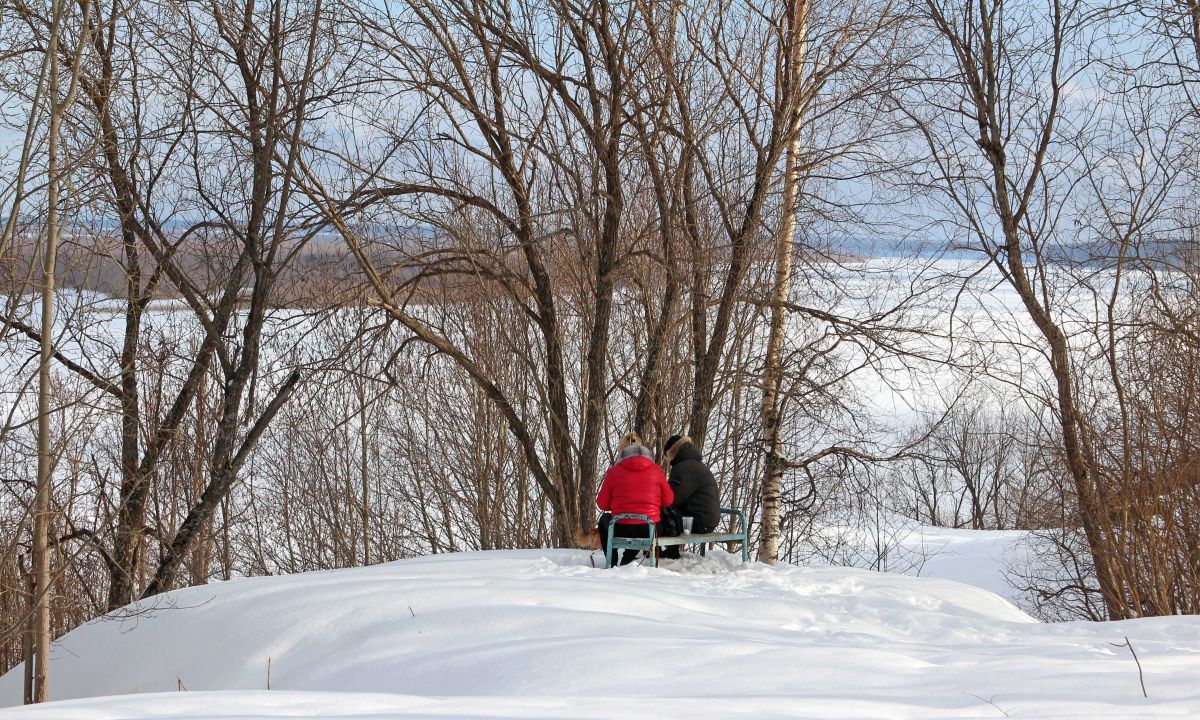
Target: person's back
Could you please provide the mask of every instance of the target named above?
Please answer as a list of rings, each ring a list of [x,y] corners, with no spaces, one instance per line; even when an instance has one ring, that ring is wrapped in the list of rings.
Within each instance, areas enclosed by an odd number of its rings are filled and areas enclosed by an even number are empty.
[[[640,446],[632,446],[625,451],[634,451],[609,469],[596,502],[601,509],[610,511],[615,515],[627,513],[647,515],[654,522],[660,521],[661,507],[670,502],[664,476],[660,467],[649,457],[650,451]],[[631,519],[617,521],[628,524],[641,522]]]
[[[608,553],[607,540],[608,527],[613,516],[623,514],[638,514],[648,516],[653,524],[659,521],[662,507],[672,502],[673,494],[660,467],[653,460],[653,453],[641,444],[640,438],[634,433],[629,433],[620,440],[618,462],[608,470],[596,501],[598,508],[607,512],[599,519],[598,528],[603,549]],[[638,519],[622,519],[617,521],[613,534],[624,537],[649,537],[649,525]],[[627,550],[621,564],[629,563],[636,554]]]
[[[671,466],[669,484],[675,496],[671,506],[679,511],[682,516],[693,517],[693,532],[699,534],[711,532],[720,524],[720,492],[714,476],[703,461],[699,450],[687,436],[671,436],[664,447],[664,456]]]

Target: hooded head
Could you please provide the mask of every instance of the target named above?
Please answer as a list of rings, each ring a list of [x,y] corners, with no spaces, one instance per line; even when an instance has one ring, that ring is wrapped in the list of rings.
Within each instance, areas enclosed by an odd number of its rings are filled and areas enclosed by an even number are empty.
[[[686,448],[692,448],[685,453],[690,456],[694,455],[696,459],[699,459],[699,453],[694,447],[691,438],[685,435],[674,435],[668,438],[663,448],[663,460],[664,464],[669,464],[673,463],[677,456]]]
[[[684,436],[677,434],[669,437],[664,444],[662,449],[664,454],[669,453],[672,449]]]

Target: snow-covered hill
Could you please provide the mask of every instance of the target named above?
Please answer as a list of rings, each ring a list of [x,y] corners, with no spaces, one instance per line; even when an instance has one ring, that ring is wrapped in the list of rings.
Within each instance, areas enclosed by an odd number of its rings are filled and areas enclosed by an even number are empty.
[[[1200,717],[1200,617],[1168,618],[1117,623],[1041,625],[995,594],[953,581],[840,568],[744,566],[730,556],[688,559],[659,568],[593,569],[584,551],[558,550],[451,554],[356,569],[241,580],[182,590],[136,607],[126,618],[97,620],[70,633],[55,647],[51,684],[55,699],[118,695],[0,711],[4,718],[393,718],[616,718],[633,717],[990,718]],[[20,668],[0,678],[0,705],[19,703]],[[1142,698],[1137,665],[1123,643],[1127,636],[1139,654],[1150,699]]]

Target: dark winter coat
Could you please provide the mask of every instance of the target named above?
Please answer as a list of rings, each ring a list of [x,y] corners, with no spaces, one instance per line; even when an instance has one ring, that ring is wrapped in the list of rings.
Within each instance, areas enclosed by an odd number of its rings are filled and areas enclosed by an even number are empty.
[[[699,450],[684,436],[667,452],[671,462],[669,484],[674,493],[674,499],[672,506],[680,511],[681,515],[694,517],[695,527],[710,531],[718,526],[720,521],[720,495],[717,483],[711,472],[703,462]]]
[[[659,522],[661,508],[672,503],[674,497],[661,469],[651,458],[635,455],[623,459],[608,470],[596,501],[598,508],[615,514],[630,513],[647,515],[655,522]],[[618,523],[638,523],[638,520],[622,520]]]

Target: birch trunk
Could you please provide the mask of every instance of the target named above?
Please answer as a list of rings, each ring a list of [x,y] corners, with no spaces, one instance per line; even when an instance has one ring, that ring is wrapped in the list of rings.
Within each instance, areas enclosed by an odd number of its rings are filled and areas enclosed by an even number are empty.
[[[784,466],[780,454],[782,351],[785,333],[786,310],[793,269],[792,245],[797,223],[796,208],[798,197],[798,169],[800,149],[799,119],[796,115],[799,95],[800,63],[803,57],[807,10],[807,0],[795,0],[788,9],[786,30],[787,56],[784,69],[785,92],[789,102],[786,112],[791,114],[790,138],[787,145],[783,192],[781,207],[782,217],[774,241],[775,273],[770,299],[771,320],[763,376],[763,391],[761,417],[763,450],[766,454],[762,487],[762,515],[760,533],[759,560],[772,565],[778,561],[781,530],[781,497]]]

